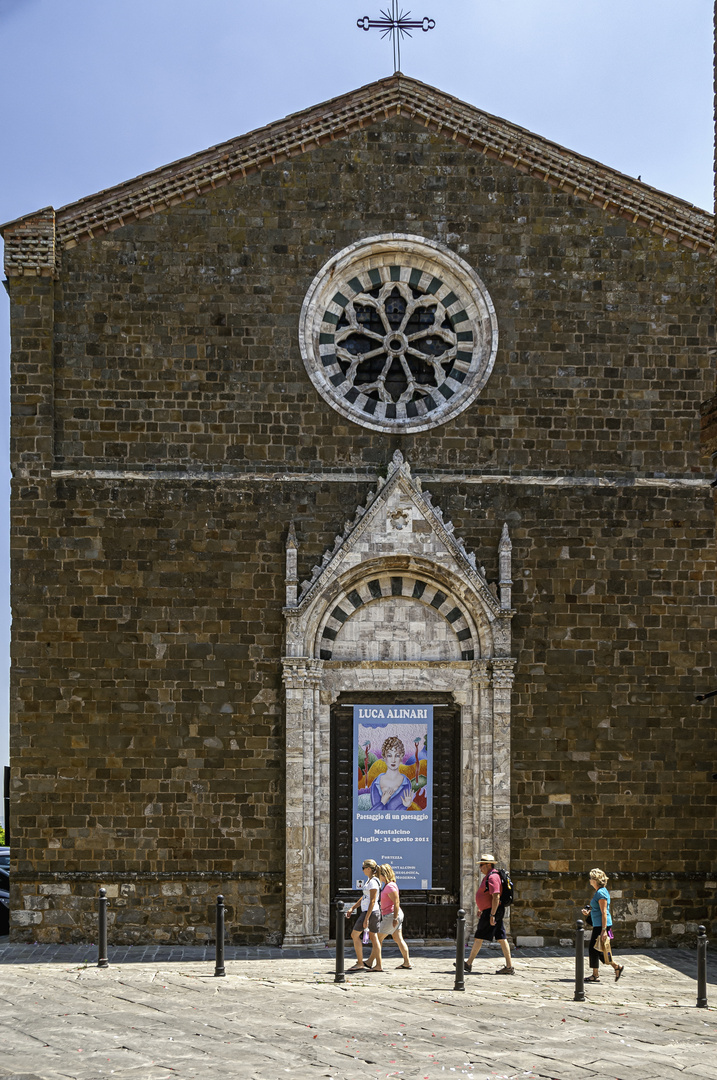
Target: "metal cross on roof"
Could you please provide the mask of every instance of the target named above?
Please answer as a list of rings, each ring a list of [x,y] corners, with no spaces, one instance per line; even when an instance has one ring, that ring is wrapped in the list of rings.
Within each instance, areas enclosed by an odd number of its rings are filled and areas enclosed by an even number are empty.
[[[365,16],[357,20],[358,28],[368,31],[373,28],[380,29],[382,39],[390,35],[392,41],[395,73],[400,73],[400,43],[403,36],[411,37],[411,29],[419,29],[426,32],[435,28],[435,20],[427,17],[419,20],[410,18],[411,11],[404,12],[399,9],[399,0],[391,0],[391,10],[381,10],[381,19],[371,19]]]

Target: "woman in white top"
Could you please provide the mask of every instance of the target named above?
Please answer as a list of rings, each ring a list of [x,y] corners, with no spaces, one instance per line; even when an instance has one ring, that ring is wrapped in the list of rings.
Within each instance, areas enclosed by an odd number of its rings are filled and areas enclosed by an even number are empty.
[[[368,970],[363,962],[363,933],[368,930],[373,955],[377,958],[378,967],[381,968],[381,947],[378,935],[380,923],[380,907],[378,899],[380,894],[380,883],[376,875],[377,865],[372,859],[366,859],[362,866],[363,872],[367,875],[362,887],[362,897],[344,913],[348,919],[360,905],[360,910],[353,927],[351,935],[356,953],[356,964],[348,970],[350,973]]]

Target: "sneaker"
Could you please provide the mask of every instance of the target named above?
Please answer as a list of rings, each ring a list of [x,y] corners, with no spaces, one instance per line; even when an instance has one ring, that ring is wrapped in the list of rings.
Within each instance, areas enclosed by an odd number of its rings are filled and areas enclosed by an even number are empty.
[[[508,967],[507,965],[497,970],[495,973],[499,975],[514,975],[515,971],[514,967]]]

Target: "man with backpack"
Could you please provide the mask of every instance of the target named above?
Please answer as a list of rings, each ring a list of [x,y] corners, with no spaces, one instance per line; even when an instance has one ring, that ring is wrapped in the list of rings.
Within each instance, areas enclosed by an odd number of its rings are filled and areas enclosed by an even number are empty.
[[[513,886],[505,870],[496,870],[495,857],[491,854],[485,854],[480,857],[480,870],[483,877],[476,893],[476,901],[479,917],[475,933],[475,939],[468,959],[464,965],[466,971],[471,972],[473,962],[479,951],[484,940],[499,942],[506,964],[495,973],[501,975],[513,975],[514,971],[509,944],[507,940],[503,921],[506,907],[513,901]]]

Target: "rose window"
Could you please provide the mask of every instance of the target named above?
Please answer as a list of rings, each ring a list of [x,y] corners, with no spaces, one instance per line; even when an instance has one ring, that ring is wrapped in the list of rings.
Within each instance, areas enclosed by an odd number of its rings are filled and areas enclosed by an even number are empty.
[[[491,372],[497,341],[495,315],[485,288],[469,266],[446,249],[416,237],[392,236],[360,242],[330,261],[315,280],[304,303],[300,337],[305,364],[316,389],[340,412],[361,425],[388,430],[421,430],[442,423],[461,412],[477,394]]]
[[[393,407],[386,414],[395,416],[395,405],[423,401],[446,382],[446,378],[454,369],[457,352],[457,335],[443,305],[434,296],[406,283],[389,281],[371,290],[360,293],[347,303],[337,325],[334,339],[338,367],[347,380],[370,399]]]

